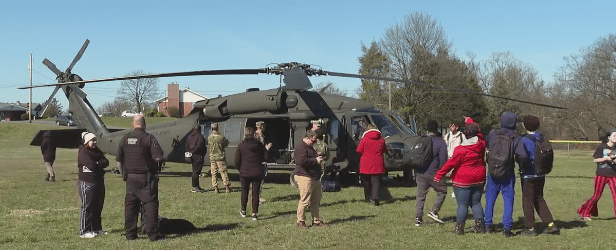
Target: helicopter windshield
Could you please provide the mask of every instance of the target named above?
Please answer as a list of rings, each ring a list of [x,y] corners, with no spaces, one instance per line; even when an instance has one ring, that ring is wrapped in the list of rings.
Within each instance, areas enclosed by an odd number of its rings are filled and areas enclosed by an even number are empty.
[[[397,125],[394,124],[387,116],[381,115],[371,115],[372,119],[375,124],[379,129],[384,137],[386,137],[399,134],[401,133]]]
[[[408,125],[406,125],[402,118],[397,115],[395,115],[391,116],[392,119],[404,133],[411,135],[416,135],[417,133],[411,129]]]

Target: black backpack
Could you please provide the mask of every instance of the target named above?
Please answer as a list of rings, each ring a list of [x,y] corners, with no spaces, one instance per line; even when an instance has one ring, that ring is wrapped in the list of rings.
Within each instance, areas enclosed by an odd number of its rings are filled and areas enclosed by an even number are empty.
[[[510,173],[511,173],[515,163],[514,158],[514,151],[515,153],[514,144],[515,134],[509,135],[503,134],[500,129],[496,130],[496,134],[495,138],[492,138],[493,142],[489,150],[487,161],[488,169],[488,173],[492,176],[496,178],[502,178],[509,177]]]
[[[424,135],[419,138],[409,151],[411,157],[412,163],[417,168],[425,168],[429,166],[433,159],[433,155],[432,148],[433,148],[431,136]]]
[[[534,142],[535,142],[535,154],[533,165],[535,171],[537,175],[545,175],[550,173],[553,167],[554,155],[551,143],[540,134],[538,139],[529,133],[526,137]]]

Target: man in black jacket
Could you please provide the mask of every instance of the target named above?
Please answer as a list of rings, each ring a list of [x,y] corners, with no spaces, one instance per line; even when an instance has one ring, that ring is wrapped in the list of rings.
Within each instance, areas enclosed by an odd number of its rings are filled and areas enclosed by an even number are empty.
[[[201,126],[197,125],[192,131],[188,138],[186,142],[186,148],[187,156],[190,157],[192,165],[192,185],[191,192],[195,193],[198,192],[204,192],[204,189],[201,188],[199,184],[199,175],[201,174],[204,163],[204,157],[206,153],[206,147],[204,138],[201,132]]]
[[[164,236],[159,233],[158,222],[158,212],[159,208],[158,191],[158,173],[163,161],[163,152],[156,138],[152,135],[145,132],[146,124],[144,117],[141,114],[134,117],[132,124],[134,131],[124,136],[121,142],[116,155],[116,160],[119,166],[124,167],[124,173],[126,177],[125,216],[125,222],[126,238],[129,240],[137,239],[137,218],[141,204],[144,207],[146,220],[146,231],[151,241],[164,239]]]

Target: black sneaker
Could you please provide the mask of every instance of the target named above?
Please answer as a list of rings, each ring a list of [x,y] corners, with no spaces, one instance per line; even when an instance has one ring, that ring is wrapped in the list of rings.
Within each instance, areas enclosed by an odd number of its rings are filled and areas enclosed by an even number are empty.
[[[560,230],[555,224],[553,225],[548,227],[542,232],[548,234],[553,234],[557,235],[560,234]]]
[[[160,234],[159,234],[155,236],[149,237],[149,241],[160,241],[165,240],[166,237],[164,235]]]
[[[246,211],[242,210],[240,210],[240,216],[244,218],[246,217]]]
[[[251,215],[253,221],[255,221],[259,219],[257,214],[256,213],[252,213],[252,217]]]
[[[206,191],[200,187],[192,187],[191,190],[191,192],[196,193],[202,193]]]
[[[489,226],[487,226],[486,229],[486,233],[495,233],[497,232],[496,227],[497,226],[491,225]]]
[[[420,226],[424,223],[423,222],[422,218],[418,217],[416,217],[415,220],[415,226]]]
[[[520,235],[525,236],[537,236],[537,234],[536,230],[533,229],[535,228],[530,228],[529,230],[528,228],[523,230],[520,233]]]
[[[510,237],[514,236],[514,235],[511,231],[510,229],[504,229],[502,232],[503,236],[507,238]]]

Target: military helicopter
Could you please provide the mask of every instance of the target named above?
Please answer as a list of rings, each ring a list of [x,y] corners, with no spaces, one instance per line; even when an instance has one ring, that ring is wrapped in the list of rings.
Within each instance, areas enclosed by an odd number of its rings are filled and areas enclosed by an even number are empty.
[[[363,132],[370,123],[375,124],[382,132],[389,152],[386,156],[386,170],[391,171],[403,171],[403,176],[408,182],[413,182],[413,148],[417,148],[418,128],[414,122],[409,126],[395,112],[376,108],[373,103],[349,97],[327,94],[322,91],[311,91],[312,85],[308,76],[333,76],[392,81],[416,84],[424,84],[403,80],[333,72],[294,62],[269,65],[265,68],[249,69],[209,70],[154,74],[91,80],[84,80],[77,75],[71,73],[71,69],[80,58],[89,44],[89,39],[84,44],[69,67],[63,72],[47,59],[42,62],[57,75],[58,83],[19,88],[22,89],[56,86],[49,100],[61,89],[69,101],[69,111],[77,124],[78,129],[54,130],[52,133],[57,142],[58,147],[75,148],[80,144],[80,135],[84,130],[93,133],[98,137],[98,147],[107,154],[115,155],[122,137],[133,130],[117,129],[108,129],[87,99],[87,95],[82,89],[89,83],[147,78],[187,76],[269,74],[282,75],[284,86],[267,90],[249,89],[245,92],[196,102],[192,111],[185,117],[170,122],[148,125],[146,131],[156,136],[165,153],[164,158],[168,162],[190,163],[189,159],[185,158],[185,141],[193,128],[200,125],[203,136],[208,137],[211,123],[219,123],[219,132],[229,140],[229,145],[226,149],[228,167],[233,167],[233,157],[238,146],[244,137],[244,126],[255,126],[256,121],[264,121],[267,127],[266,132],[273,144],[268,161],[268,168],[272,170],[293,170],[295,166],[292,153],[296,144],[300,142],[312,120],[320,119],[327,129],[324,138],[329,147],[328,165],[340,170],[342,174],[356,173],[359,165],[359,157],[355,150]],[[39,131],[30,144],[34,146],[40,145],[43,131]],[[487,94],[463,90],[455,90],[462,93]],[[205,156],[205,164],[209,165],[209,157]],[[556,106],[533,103],[544,106],[561,108]]]

